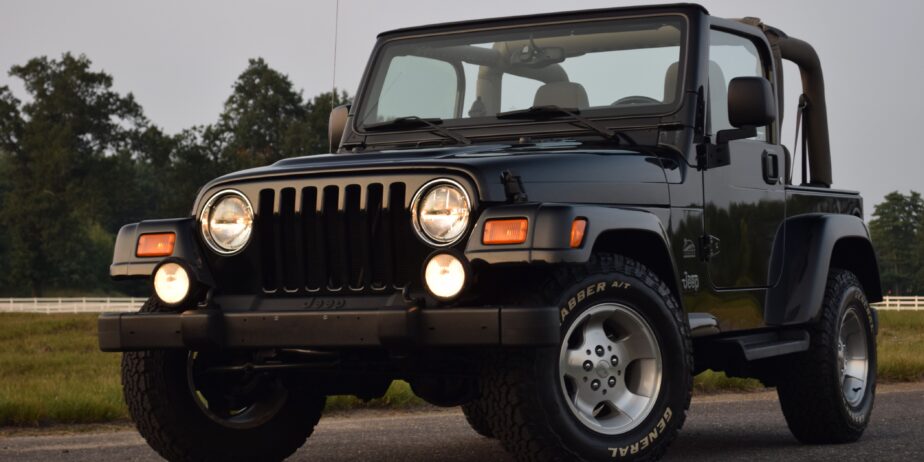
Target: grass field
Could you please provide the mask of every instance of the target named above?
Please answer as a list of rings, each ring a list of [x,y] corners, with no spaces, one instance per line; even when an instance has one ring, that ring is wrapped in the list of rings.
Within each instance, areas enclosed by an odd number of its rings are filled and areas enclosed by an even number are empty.
[[[96,315],[58,315],[0,314],[0,426],[41,426],[50,424],[104,422],[128,418],[122,401],[119,373],[119,355],[99,353],[96,342]],[[881,328],[879,335],[879,373],[881,381],[911,381],[924,380],[924,312],[880,312]],[[329,410],[347,410],[355,407],[396,408],[415,406],[421,404],[404,382],[395,382],[384,398],[365,403],[350,397],[331,397],[328,402]],[[696,377],[695,388],[697,392],[745,391],[761,388],[760,384],[754,380],[731,379],[719,373],[707,372]]]

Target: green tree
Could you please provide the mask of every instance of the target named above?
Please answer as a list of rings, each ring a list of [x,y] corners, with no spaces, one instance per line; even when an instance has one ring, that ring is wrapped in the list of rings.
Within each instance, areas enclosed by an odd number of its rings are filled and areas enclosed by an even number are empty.
[[[871,236],[878,256],[882,282],[884,290],[894,295],[902,295],[920,293],[924,287],[921,276],[924,272],[924,264],[922,266],[920,241],[924,236],[924,202],[920,193],[912,191],[908,196],[895,191],[887,195],[882,203],[876,205],[870,225]]]
[[[218,122],[214,125],[205,128],[202,133],[203,142],[220,153],[220,165],[228,171],[267,165],[284,158],[324,153],[328,152],[327,133],[327,121],[332,105],[343,104],[347,99],[346,92],[324,93],[306,102],[300,91],[296,91],[287,76],[273,69],[262,59],[250,59],[248,66],[237,79]]]
[[[20,292],[40,295],[50,288],[94,288],[104,284],[114,229],[122,219],[128,195],[122,194],[122,190],[132,188],[123,175],[132,168],[132,134],[148,124],[131,94],[121,95],[112,90],[112,78],[104,73],[91,70],[91,62],[84,56],[65,54],[59,59],[35,58],[23,65],[12,67],[10,75],[22,80],[30,98],[26,104],[13,103],[1,127],[5,142],[13,133],[15,140],[7,146],[9,179],[0,214],[5,225],[9,244],[5,273],[10,285],[19,288]]]
[[[307,115],[306,119],[300,124],[289,142],[295,145],[300,146],[302,150],[298,155],[309,155],[329,152],[328,131],[329,115],[333,108],[351,102],[347,92],[335,90],[319,94],[306,103]]]
[[[233,170],[265,165],[286,157],[300,154],[299,149],[287,141],[294,133],[298,124],[306,118],[307,114],[301,93],[295,91],[288,77],[270,68],[262,58],[250,60],[248,66],[234,83],[232,93],[225,103],[223,111],[217,124],[206,129],[204,134],[210,142],[220,147],[224,160]]]
[[[10,180],[12,176],[10,169],[12,160],[11,152],[16,149],[22,130],[22,120],[19,110],[19,101],[11,93],[8,87],[2,86],[0,90],[0,211],[10,188]],[[6,226],[0,226],[0,262],[7,262],[9,258],[9,237]],[[8,279],[0,274],[0,291],[7,292]]]

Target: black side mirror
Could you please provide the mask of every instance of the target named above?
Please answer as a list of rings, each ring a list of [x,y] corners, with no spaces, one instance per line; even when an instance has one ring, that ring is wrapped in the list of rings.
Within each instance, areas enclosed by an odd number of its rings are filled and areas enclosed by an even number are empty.
[[[770,82],[763,77],[738,77],[731,80],[728,91],[728,99],[729,121],[735,127],[753,126],[755,127],[767,125],[775,121],[777,116],[775,99]]]
[[[329,152],[336,153],[340,146],[348,118],[349,115],[350,105],[341,105],[333,109],[330,114],[329,119],[328,135],[329,139]]]
[[[717,144],[739,139],[744,139],[756,136],[756,127],[765,126],[776,120],[777,116],[776,102],[770,82],[765,77],[736,77],[731,80],[728,90],[728,112],[729,122],[737,129],[723,130],[716,134]]]

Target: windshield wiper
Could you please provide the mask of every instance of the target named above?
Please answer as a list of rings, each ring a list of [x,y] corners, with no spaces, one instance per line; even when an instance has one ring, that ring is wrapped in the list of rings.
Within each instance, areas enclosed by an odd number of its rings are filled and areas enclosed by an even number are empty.
[[[443,136],[444,138],[451,139],[466,145],[471,145],[473,141],[438,124],[443,124],[443,120],[439,118],[423,118],[416,116],[403,116],[384,122],[363,125],[365,129],[370,131],[425,126],[429,128],[429,132]]]
[[[617,143],[623,140],[633,145],[637,144],[631,137],[624,133],[617,131],[611,131],[608,129],[600,126],[581,115],[579,110],[575,108],[565,108],[555,105],[544,105],[540,106],[533,106],[527,109],[515,110],[497,113],[495,117],[502,120],[507,119],[519,119],[536,120],[549,119],[558,116],[568,116],[573,119],[567,122],[577,126],[588,129],[607,139],[616,141]]]

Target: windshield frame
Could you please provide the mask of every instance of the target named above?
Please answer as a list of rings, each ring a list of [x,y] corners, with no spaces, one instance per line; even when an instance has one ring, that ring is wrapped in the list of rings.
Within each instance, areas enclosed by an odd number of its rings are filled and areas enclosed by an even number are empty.
[[[596,14],[590,17],[547,17],[542,20],[533,17],[513,18],[513,22],[501,25],[490,24],[471,24],[464,28],[452,27],[441,30],[438,25],[429,30],[414,29],[399,31],[396,35],[383,34],[374,49],[352,108],[350,120],[352,132],[361,136],[373,136],[398,133],[427,133],[426,129],[369,130],[362,122],[360,115],[365,113],[370,104],[374,105],[370,98],[375,92],[373,86],[380,73],[388,73],[382,69],[389,47],[396,44],[400,45],[417,40],[426,40],[443,37],[461,38],[511,30],[613,22],[625,20],[659,18],[679,18],[680,34],[678,68],[677,95],[672,102],[657,105],[616,108],[598,107],[581,112],[585,117],[592,120],[611,121],[631,120],[635,126],[640,119],[658,119],[668,117],[678,113],[684,105],[688,71],[691,60],[692,32],[693,28],[690,13],[675,9],[643,13],[637,10],[632,12],[613,11],[604,15]],[[489,116],[446,119],[441,125],[454,130],[483,129],[542,124],[552,122],[548,121],[497,118],[495,114]],[[477,138],[477,134],[466,132],[466,136]]]

